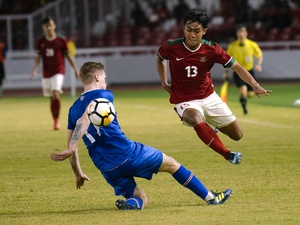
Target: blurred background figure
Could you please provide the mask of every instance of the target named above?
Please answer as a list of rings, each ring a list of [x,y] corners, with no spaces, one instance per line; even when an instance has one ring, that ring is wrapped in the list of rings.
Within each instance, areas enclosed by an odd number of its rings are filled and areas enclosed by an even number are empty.
[[[71,35],[68,39],[67,44],[69,50],[69,54],[73,57],[77,56],[76,55],[77,50],[76,49],[76,45]]]
[[[43,77],[42,81],[43,95],[46,97],[50,97],[50,106],[52,115],[54,122],[54,130],[60,130],[59,117],[61,105],[61,97],[62,89],[64,81],[65,73],[65,56],[71,65],[75,72],[75,76],[79,78],[79,73],[73,58],[70,53],[68,47],[67,40],[61,35],[56,33],[56,25],[52,17],[47,17],[42,20],[42,27],[45,35],[38,39],[36,45],[36,56],[33,69],[30,78],[32,79],[36,76],[39,66],[41,59],[43,64]]]
[[[6,56],[7,48],[5,44],[1,41],[0,42],[0,98],[4,97],[3,96],[3,92],[2,88],[3,82],[5,78],[5,70],[4,63]]]
[[[219,0],[153,0],[149,1],[139,0],[126,1],[114,0],[108,1],[100,0],[96,1],[52,0],[45,0],[41,1],[31,0],[26,1],[26,6],[20,7],[20,1],[12,0],[0,0],[0,39],[4,41],[9,50],[5,63],[6,75],[4,89],[5,93],[14,92],[15,88],[38,90],[40,86],[38,80],[24,82],[23,76],[28,76],[23,73],[27,69],[21,68],[31,62],[34,52],[35,41],[41,34],[40,20],[47,15],[52,15],[56,20],[57,29],[66,37],[73,35],[77,50],[76,61],[80,62],[85,57],[108,56],[106,62],[112,64],[116,64],[114,74],[123,74],[122,78],[111,78],[110,84],[137,83],[136,78],[128,72],[124,72],[124,66],[112,61],[116,60],[120,56],[133,57],[125,64],[130,68],[134,67],[143,71],[156,72],[152,66],[144,67],[147,63],[137,61],[155,54],[157,47],[161,45],[164,40],[183,36],[182,19],[182,13],[189,9],[196,8],[205,11],[209,17],[210,21],[205,39],[214,41],[226,49],[230,43],[236,39],[236,24],[243,24],[247,26],[248,38],[258,43],[264,54],[264,67],[262,72],[255,74],[259,80],[277,80],[299,79],[297,53],[300,48],[300,0],[235,0],[231,1]],[[139,82],[159,83],[159,81],[144,72],[144,78],[140,77]],[[69,68],[67,64],[67,74],[64,85],[68,89],[73,84],[69,78]],[[282,58],[286,59],[291,58],[289,67],[284,69],[280,64]],[[214,76],[215,81],[219,82],[223,81],[223,76]],[[216,68],[218,74],[223,74],[224,68]],[[14,67],[16,59],[21,62],[18,67]],[[25,53],[19,54],[19,51],[28,51]],[[78,89],[81,83],[76,82]],[[144,57],[136,57],[140,54]],[[138,64],[133,66],[129,63]],[[276,54],[271,53],[276,50]]]
[[[182,24],[183,24],[183,19],[185,14],[189,9],[189,7],[184,0],[179,0],[179,3],[174,7],[174,11],[173,13],[177,23],[177,25]]]
[[[227,53],[236,59],[237,62],[241,65],[255,78],[254,71],[261,72],[262,70],[263,54],[260,48],[257,43],[247,38],[248,34],[247,29],[245,25],[239,25],[236,32],[237,40],[236,40],[230,44],[227,50]],[[248,114],[247,105],[247,97],[251,98],[255,95],[252,87],[241,79],[234,71],[233,73],[233,78],[236,85],[239,89],[240,98],[240,102],[242,106],[244,114]],[[228,69],[225,69],[225,73],[224,75],[225,79],[228,79]],[[254,67],[255,57],[258,61]]]

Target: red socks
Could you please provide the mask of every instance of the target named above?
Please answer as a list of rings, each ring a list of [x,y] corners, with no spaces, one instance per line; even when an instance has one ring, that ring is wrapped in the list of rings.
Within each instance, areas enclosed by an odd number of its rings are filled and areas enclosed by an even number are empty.
[[[61,104],[59,99],[55,99],[51,98],[51,112],[54,119],[58,119],[59,118],[60,106]]]
[[[194,127],[194,129],[196,132],[198,136],[204,143],[215,151],[220,154],[227,160],[228,160],[228,154],[229,152],[221,141],[218,136],[213,129],[212,129],[204,122],[202,122]]]

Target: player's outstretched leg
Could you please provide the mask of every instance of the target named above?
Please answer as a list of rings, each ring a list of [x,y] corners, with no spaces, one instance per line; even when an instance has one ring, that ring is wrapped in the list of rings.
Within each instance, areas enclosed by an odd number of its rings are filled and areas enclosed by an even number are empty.
[[[226,159],[228,160],[228,156],[229,150],[227,149],[226,148],[219,138],[215,131],[204,122],[202,122],[194,127],[194,129],[196,132],[199,138],[209,147],[221,155]]]
[[[194,127],[194,128],[199,138],[209,147],[221,155],[232,164],[240,164],[241,162],[241,153],[237,152],[231,152],[227,149],[218,136],[214,130],[205,123],[203,122]]]
[[[224,192],[218,193],[208,191],[207,189],[199,179],[190,171],[183,166],[181,165],[179,169],[173,174],[173,177],[181,184],[192,191],[197,195],[207,202],[209,204],[213,204],[215,205],[224,203],[230,196],[232,194],[232,190],[230,189],[225,190]]]

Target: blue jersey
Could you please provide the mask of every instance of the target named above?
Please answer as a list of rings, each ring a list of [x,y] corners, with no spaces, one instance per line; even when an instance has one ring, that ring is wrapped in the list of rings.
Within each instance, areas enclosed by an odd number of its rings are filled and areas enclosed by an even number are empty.
[[[103,172],[109,171],[117,167],[125,162],[131,154],[135,151],[136,147],[136,143],[128,139],[122,131],[118,123],[117,114],[112,123],[107,126],[103,127],[95,126],[91,123],[83,137],[83,140],[89,152],[89,154],[95,165],[99,169]],[[96,89],[98,90],[91,90],[83,93],[74,103],[69,110],[68,121],[68,130],[75,130],[77,120],[82,116],[91,100],[98,98],[105,98],[114,103],[114,97],[112,92],[108,90]]]

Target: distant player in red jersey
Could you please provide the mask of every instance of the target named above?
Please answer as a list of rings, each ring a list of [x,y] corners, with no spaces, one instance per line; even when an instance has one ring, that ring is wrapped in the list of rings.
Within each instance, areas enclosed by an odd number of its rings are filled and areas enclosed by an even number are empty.
[[[218,153],[222,155],[225,159],[234,164],[239,164],[242,156],[240,152],[232,152],[227,149],[212,128],[216,128],[234,140],[240,140],[243,135],[242,130],[235,117],[227,105],[220,98],[215,92],[211,78],[211,69],[216,62],[227,68],[232,68],[243,80],[251,86],[258,97],[262,94],[267,95],[272,91],[266,90],[260,86],[247,70],[243,67],[232,57],[216,43],[202,39],[207,31],[208,18],[205,12],[195,9],[191,9],[186,14],[184,18],[184,38],[172,40],[166,40],[160,47],[157,53],[157,68],[163,88],[170,93],[170,102],[175,105],[175,110],[185,124],[193,127],[200,139],[208,146]],[[167,60],[169,60],[169,64],[171,79],[171,84],[168,83],[167,74]]]
[[[36,48],[37,54],[35,60],[34,67],[31,75],[31,79],[35,78],[39,65],[40,61],[42,58],[43,68],[43,76],[42,81],[43,95],[50,98],[50,104],[52,116],[54,120],[54,130],[60,130],[59,120],[59,116],[61,103],[61,96],[65,72],[65,57],[67,58],[74,70],[77,78],[79,77],[79,73],[75,63],[72,57],[69,52],[67,44],[67,40],[62,36],[56,33],[56,25],[52,17],[48,17],[42,20],[42,24],[45,36],[38,39],[36,43]]]

